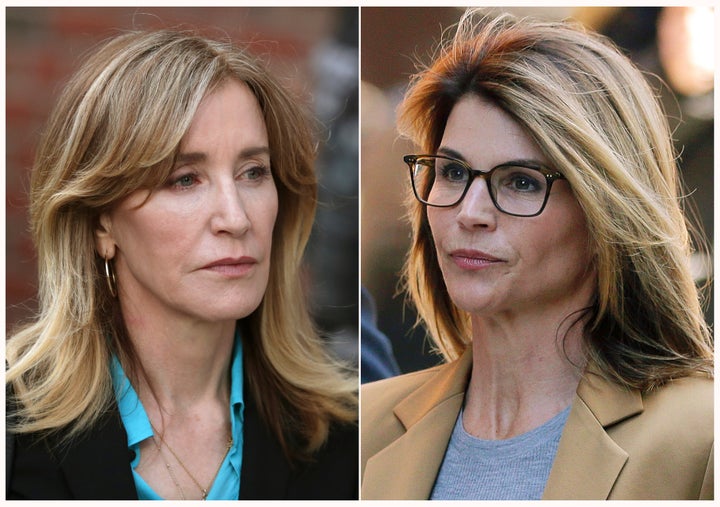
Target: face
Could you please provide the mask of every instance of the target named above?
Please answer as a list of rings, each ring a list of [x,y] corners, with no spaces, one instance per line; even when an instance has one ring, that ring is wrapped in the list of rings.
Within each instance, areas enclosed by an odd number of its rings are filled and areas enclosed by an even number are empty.
[[[267,131],[257,100],[246,85],[233,80],[229,80],[202,101],[180,145],[178,159],[170,177],[161,187],[150,192],[142,190],[129,195],[110,212],[101,216],[96,243],[99,255],[113,257],[122,309],[135,308],[146,314],[201,321],[232,321],[247,316],[258,307],[265,292],[269,274],[272,234],[278,210],[277,192],[272,176]]]
[[[484,180],[476,176],[463,201],[451,208],[427,207],[427,215],[435,242],[441,270],[451,298],[462,309],[476,315],[528,316],[533,312],[556,308],[567,313],[589,305],[595,286],[595,278],[584,215],[567,182],[561,179],[553,184],[546,207],[540,215],[533,217],[516,217],[501,212],[494,206]],[[485,171],[504,163],[521,160],[542,164],[552,168],[534,141],[512,117],[488,101],[475,95],[467,95],[460,100],[451,111],[438,152],[464,160],[474,169]]]

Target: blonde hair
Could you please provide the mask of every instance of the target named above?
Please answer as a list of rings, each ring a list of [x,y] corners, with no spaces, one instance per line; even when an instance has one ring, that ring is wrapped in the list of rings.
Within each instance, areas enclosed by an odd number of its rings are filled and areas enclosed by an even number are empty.
[[[90,427],[104,414],[113,398],[109,366],[110,354],[117,354],[131,378],[143,369],[140,358],[135,357],[125,329],[117,300],[111,297],[105,278],[103,260],[94,252],[94,234],[100,214],[138,188],[154,188],[169,177],[181,141],[202,99],[228,78],[246,82],[260,103],[268,133],[273,171],[280,206],[274,232],[269,284],[259,308],[242,321],[246,375],[260,413],[290,457],[305,458],[324,443],[331,424],[355,421],[357,382],[351,372],[327,354],[305,308],[300,273],[302,255],[312,227],[316,205],[315,150],[312,125],[304,108],[270,76],[262,64],[243,50],[184,31],[130,32],[111,39],[92,54],[67,85],[50,118],[39,147],[31,179],[30,219],[39,261],[39,314],[37,320],[15,334],[7,343],[7,383],[12,384],[17,405],[15,432],[52,431],[69,425],[68,438]]]
[[[649,389],[675,377],[701,372],[712,375],[712,341],[689,265],[693,244],[681,202],[681,187],[667,119],[645,77],[609,41],[568,22],[541,22],[469,10],[460,20],[454,38],[444,43],[432,65],[415,75],[400,107],[399,129],[428,153],[436,152],[448,117],[455,103],[465,94],[477,94],[488,98],[518,121],[540,146],[554,167],[565,175],[586,216],[598,273],[598,289],[593,307],[587,310],[584,343],[588,358],[609,379],[625,386]],[[448,361],[465,350],[470,332],[469,316],[454,305],[445,288],[424,206],[410,196],[407,203],[414,237],[404,268],[404,285],[438,347]],[[705,246],[699,238],[698,248]]]

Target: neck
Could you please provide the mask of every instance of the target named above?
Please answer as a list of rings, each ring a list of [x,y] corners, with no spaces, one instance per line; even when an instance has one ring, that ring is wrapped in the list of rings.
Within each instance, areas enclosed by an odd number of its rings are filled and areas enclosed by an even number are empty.
[[[571,404],[584,364],[581,351],[582,322],[568,328],[568,323],[563,324],[564,318],[550,318],[546,315],[524,315],[520,318],[513,319],[473,317],[473,368],[467,394],[463,420],[466,430],[478,437],[492,439],[509,438],[526,432],[543,424]]]
[[[230,367],[236,322],[209,323],[180,321],[160,322],[156,319],[126,315],[125,320],[131,342],[142,366],[136,390],[149,414],[159,411],[170,415],[186,413],[194,408],[215,404],[226,407],[229,400],[230,386]]]

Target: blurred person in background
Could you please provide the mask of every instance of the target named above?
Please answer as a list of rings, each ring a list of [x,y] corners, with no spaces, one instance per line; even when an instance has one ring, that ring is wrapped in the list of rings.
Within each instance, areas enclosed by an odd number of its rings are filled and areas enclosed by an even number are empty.
[[[358,196],[359,189],[358,152],[358,9],[340,9],[340,22],[333,37],[326,40],[313,51],[311,60],[315,81],[314,96],[315,114],[325,127],[322,146],[317,163],[319,184],[317,213],[306,254],[306,261],[309,268],[309,292],[312,314],[335,354],[355,364],[358,362],[358,274],[356,269],[348,269],[358,265]]]
[[[39,313],[35,321],[14,333],[7,342],[7,499],[357,499],[357,374],[327,353],[305,307],[300,274],[302,254],[313,224],[317,194],[314,161],[316,154],[312,120],[298,103],[249,52],[189,32],[165,31],[130,31],[105,43],[90,55],[64,89],[41,140],[31,180],[31,224],[39,262]]]
[[[469,10],[428,68],[415,76],[400,108],[400,130],[419,146],[420,154],[405,156],[414,190],[407,200],[413,236],[403,278],[421,320],[447,361],[444,365],[362,386],[362,499],[713,499],[713,347],[690,264],[692,251],[707,246],[685,213],[682,187],[667,121],[654,93],[642,73],[606,39],[569,23],[541,22]]]
[[[377,323],[375,302],[367,288],[361,287],[361,383],[371,382],[398,375],[400,371],[389,340],[385,334],[378,328]]]

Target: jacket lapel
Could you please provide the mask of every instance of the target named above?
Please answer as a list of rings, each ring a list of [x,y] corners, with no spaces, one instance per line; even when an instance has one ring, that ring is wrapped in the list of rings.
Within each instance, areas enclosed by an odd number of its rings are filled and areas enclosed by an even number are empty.
[[[406,499],[429,499],[458,414],[462,406],[471,368],[472,356],[469,348],[460,359],[439,371],[438,375],[412,393],[395,407],[394,412],[407,431],[390,445],[368,460],[363,481],[362,498]],[[628,457],[627,453],[615,443],[606,430],[611,426],[643,411],[642,397],[637,390],[627,390],[606,381],[588,369],[577,390],[543,497],[547,499],[607,499]],[[372,485],[381,485],[382,490],[374,491]],[[394,481],[387,481],[386,477],[394,477]]]
[[[121,422],[119,414],[115,407],[91,433],[74,442],[67,448],[58,452],[62,457],[61,466],[69,488],[76,499],[92,499],[96,500],[107,499],[119,500],[124,499],[138,499],[130,464],[132,457],[127,446],[127,436]]]
[[[643,411],[641,394],[635,390],[627,390],[615,385],[588,371],[579,385],[573,405],[560,441],[556,457],[542,499],[559,499],[596,500],[607,499],[617,478],[628,458],[627,453],[614,442],[606,432],[606,428]]]
[[[116,406],[97,428],[59,453],[62,459],[61,464],[68,486],[76,499],[138,499],[130,464],[133,458],[127,447],[127,437]],[[240,499],[250,499],[285,498],[291,471],[279,445],[262,423],[251,395],[246,391],[243,430],[243,458],[241,472]]]
[[[267,427],[263,424],[251,393],[247,389],[244,394],[245,404],[243,422],[243,446],[239,499],[244,500],[271,499],[285,499],[291,472],[289,465],[277,440],[271,436]]]
[[[472,354],[469,347],[460,359],[439,371],[438,375],[415,391],[396,406],[394,412],[405,428],[407,432],[389,446],[368,460],[365,471],[361,498],[412,499],[428,499],[430,495],[458,414],[462,406],[471,366]],[[372,491],[372,485],[382,485],[382,491]],[[381,480],[389,476],[397,478],[392,481]],[[398,469],[402,469],[402,474],[397,473]]]

